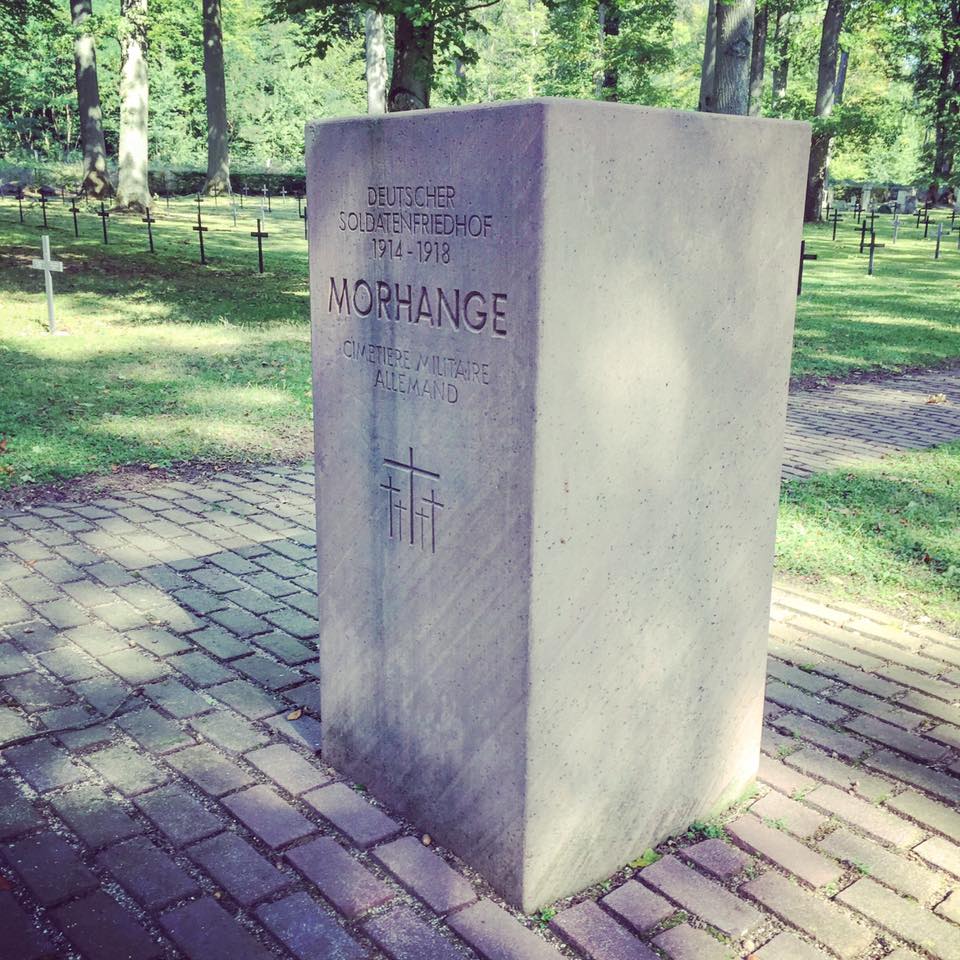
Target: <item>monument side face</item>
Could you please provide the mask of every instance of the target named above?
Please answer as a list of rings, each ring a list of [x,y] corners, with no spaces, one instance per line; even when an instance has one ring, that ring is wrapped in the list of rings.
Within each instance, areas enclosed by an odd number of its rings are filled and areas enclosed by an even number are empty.
[[[308,126],[307,154],[317,478],[320,642],[325,759],[511,891],[520,889],[526,741],[525,725],[532,465],[543,156],[543,103],[318,123]]]
[[[540,357],[537,402],[525,876],[522,903],[529,909],[606,877],[648,847],[717,811],[751,784],[758,766],[771,581],[809,136],[807,125],[565,101],[548,111],[544,235],[548,238],[542,276]]]

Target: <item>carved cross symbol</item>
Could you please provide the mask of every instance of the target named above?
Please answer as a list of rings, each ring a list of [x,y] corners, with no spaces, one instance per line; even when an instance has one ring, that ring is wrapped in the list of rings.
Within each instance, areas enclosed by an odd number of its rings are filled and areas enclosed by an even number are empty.
[[[389,534],[391,539],[405,540],[411,545],[416,545],[417,527],[414,518],[419,519],[420,549],[426,549],[428,523],[431,552],[436,553],[437,511],[445,506],[437,497],[435,487],[431,486],[429,496],[417,497],[417,482],[428,479],[439,481],[440,475],[415,464],[414,447],[409,447],[407,461],[384,458],[384,465],[390,470],[404,471],[407,475],[407,482],[402,488],[395,485],[392,471],[388,473],[387,482],[379,484],[381,488],[387,491],[389,515]],[[408,532],[405,538],[403,531],[403,513],[408,515]]]

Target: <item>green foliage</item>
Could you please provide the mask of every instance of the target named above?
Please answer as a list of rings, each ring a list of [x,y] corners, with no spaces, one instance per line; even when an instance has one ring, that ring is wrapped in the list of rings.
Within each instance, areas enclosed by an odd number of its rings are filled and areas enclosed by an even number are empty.
[[[655,863],[661,859],[661,854],[651,848],[647,848],[640,857],[630,862],[628,866],[633,869],[642,869]]]
[[[557,915],[557,910],[551,907],[546,907],[533,914],[532,918],[535,924],[541,928],[546,928],[551,920]]]
[[[714,822],[694,821],[688,828],[684,836],[691,841],[706,839],[722,839],[724,836],[724,828],[718,823]]]

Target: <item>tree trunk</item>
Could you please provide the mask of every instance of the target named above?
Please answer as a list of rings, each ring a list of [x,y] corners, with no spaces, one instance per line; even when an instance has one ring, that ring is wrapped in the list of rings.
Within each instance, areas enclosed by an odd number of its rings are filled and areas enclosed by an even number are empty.
[[[806,222],[816,222],[820,216],[832,135],[823,123],[832,113],[836,95],[837,67],[840,36],[846,12],[847,0],[828,0],[823,23],[820,49],[815,117],[807,179],[804,217]]]
[[[405,15],[399,13],[395,18],[395,26],[393,72],[388,104],[389,112],[397,112],[428,108],[434,69],[434,23],[418,26]]]
[[[222,28],[220,0],[203,0],[203,62],[206,97],[207,135],[207,171],[204,192],[230,192],[229,152]]]
[[[105,145],[98,82],[94,41],[92,35],[82,32],[83,23],[92,14],[92,0],[71,0],[72,23],[76,31],[74,43],[75,70],[80,130],[83,151],[82,192],[99,199],[112,195],[113,190],[107,174]]]
[[[619,36],[620,30],[620,12],[616,5],[615,0],[601,0],[598,7],[599,36],[602,54],[601,59],[602,66],[597,84],[597,98],[606,101],[618,101],[618,72],[616,66],[610,64],[607,38]]]
[[[713,112],[741,115],[747,115],[749,107],[751,55],[755,0],[733,0],[733,2],[717,2],[716,98]]]
[[[954,168],[958,132],[957,115],[960,105],[958,98],[960,91],[960,3],[952,3],[949,16],[943,20],[941,31],[941,59],[938,77],[938,86],[934,109],[934,128],[935,144],[932,174],[932,189],[939,199],[940,189],[948,184]]]
[[[835,84],[834,106],[840,106],[842,102],[844,93],[849,57],[849,51],[841,50],[837,76]]]
[[[121,14],[124,20],[121,44],[120,119],[119,140],[119,181],[117,193],[118,206],[127,210],[145,211],[150,203],[148,183],[148,90],[146,44],[147,0],[121,0]]]
[[[713,112],[716,87],[716,49],[717,31],[716,0],[709,0],[705,32],[704,53],[702,67],[699,106],[700,112]]]
[[[760,116],[762,112],[763,83],[765,70],[765,57],[769,17],[769,10],[765,3],[756,10],[754,21],[750,78],[750,103],[749,112],[751,116]]]
[[[772,73],[772,104],[775,110],[779,107],[786,95],[789,67],[790,17],[782,8],[778,6],[776,14],[774,34],[774,49],[775,61]]]
[[[366,66],[367,110],[368,114],[384,114],[387,108],[387,83],[386,38],[383,13],[377,10],[369,9],[366,14],[365,28],[366,48]]]

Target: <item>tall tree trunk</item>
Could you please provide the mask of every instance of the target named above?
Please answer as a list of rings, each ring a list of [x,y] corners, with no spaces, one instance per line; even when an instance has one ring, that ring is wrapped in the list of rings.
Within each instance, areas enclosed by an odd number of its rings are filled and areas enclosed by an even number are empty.
[[[845,87],[849,58],[849,51],[841,50],[837,75],[835,84],[834,105],[839,107],[842,103]]]
[[[751,51],[755,10],[755,0],[732,0],[732,2],[717,2],[716,100],[714,112],[730,114],[747,115],[749,107]]]
[[[394,53],[392,78],[388,103],[389,112],[397,112],[428,108],[434,70],[434,23],[417,26],[405,14],[398,14],[395,18]]]
[[[616,102],[619,98],[618,93],[618,68],[610,63],[608,37],[618,37],[620,32],[620,12],[616,4],[616,0],[602,0],[598,5],[598,14],[599,36],[602,54],[602,64],[597,83],[597,99]]]
[[[717,30],[716,0],[709,0],[705,30],[704,53],[702,65],[699,106],[700,112],[713,112],[716,87],[716,52]]]
[[[229,152],[222,27],[220,0],[202,0],[203,18],[203,62],[206,98],[207,132],[207,171],[204,192],[230,192]]]
[[[775,19],[774,38],[773,42],[775,61],[772,72],[772,107],[777,109],[786,96],[789,67],[790,28],[791,22],[789,13],[784,11],[783,6],[778,6]]]
[[[807,179],[804,216],[806,222],[816,222],[820,216],[832,137],[828,129],[824,129],[824,122],[830,117],[835,103],[839,42],[847,7],[847,0],[828,0],[823,23],[820,49],[815,117]]]
[[[383,13],[378,10],[370,9],[366,12],[365,28],[367,107],[368,114],[384,114],[387,108],[387,69],[386,38]]]
[[[120,119],[119,140],[119,180],[117,194],[118,206],[130,210],[145,211],[150,203],[148,179],[148,87],[146,49],[147,0],[121,0],[121,14],[124,20],[121,44]]]
[[[765,57],[769,18],[768,6],[764,3],[756,9],[754,21],[750,76],[750,103],[749,112],[751,116],[760,116],[762,112],[763,83],[765,70]]]
[[[953,171],[957,145],[960,84],[960,3],[953,2],[941,26],[941,58],[934,109],[934,130],[935,142],[931,189],[939,199],[941,188],[947,185]]]
[[[92,0],[71,0],[72,23],[76,31],[74,43],[75,70],[80,130],[83,151],[82,192],[97,198],[109,197],[112,193],[112,186],[107,175],[105,142],[103,130],[94,41],[92,35],[83,32],[83,24],[92,14]]]

